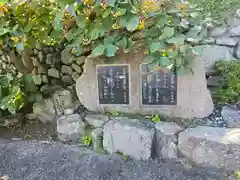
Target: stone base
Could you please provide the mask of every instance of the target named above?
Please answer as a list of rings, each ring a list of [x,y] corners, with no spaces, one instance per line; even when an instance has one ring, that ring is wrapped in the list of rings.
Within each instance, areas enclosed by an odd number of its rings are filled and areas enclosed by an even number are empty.
[[[211,96],[206,84],[204,65],[203,60],[197,57],[194,61],[193,70],[193,74],[189,74],[178,77],[177,97],[177,105],[169,106],[164,105],[160,106],[143,106],[140,101],[141,97],[140,88],[140,64],[144,58],[143,54],[121,54],[113,58],[108,61],[101,59],[95,59],[88,57],[84,66],[84,71],[81,77],[77,80],[76,89],[78,97],[85,107],[89,110],[103,113],[108,112],[117,111],[134,114],[136,113],[147,114],[157,113],[164,114],[170,117],[192,118],[195,117],[205,117],[211,114],[213,110],[213,104]],[[126,63],[130,65],[130,78],[129,82],[130,92],[130,105],[100,105],[99,102],[98,89],[98,85],[96,71],[96,64],[105,64],[124,64]]]

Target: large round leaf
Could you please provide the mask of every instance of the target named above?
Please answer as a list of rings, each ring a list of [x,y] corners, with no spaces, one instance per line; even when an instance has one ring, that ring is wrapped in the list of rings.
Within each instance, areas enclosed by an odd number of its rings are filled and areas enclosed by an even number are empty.
[[[112,44],[107,44],[109,45],[105,48],[107,49],[106,53],[107,57],[114,57],[117,50],[117,47],[116,46]]]
[[[102,55],[103,55],[103,54],[105,50],[105,46],[101,44],[99,45],[95,48],[93,49],[92,54],[92,55],[96,57]]]
[[[132,17],[128,22],[126,27],[128,31],[132,31],[136,30],[138,26],[140,21],[138,16],[136,15]]]

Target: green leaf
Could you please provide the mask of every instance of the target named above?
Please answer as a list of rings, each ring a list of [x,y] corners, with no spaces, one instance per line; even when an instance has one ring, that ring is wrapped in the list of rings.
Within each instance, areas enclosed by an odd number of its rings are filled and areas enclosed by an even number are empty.
[[[132,17],[128,22],[126,26],[127,30],[132,32],[132,31],[136,30],[136,29],[138,26],[140,21],[138,16],[136,15]]]
[[[21,86],[22,86],[24,92],[26,93],[31,92],[35,92],[36,90],[36,86],[31,75],[29,74],[22,76],[20,82],[21,82]]]
[[[143,61],[143,63],[148,63],[149,64],[153,63],[156,59],[152,56],[149,56],[149,55],[145,57]]]
[[[86,25],[85,21],[85,17],[82,15],[80,15],[76,17],[76,23],[79,28],[84,28]]]
[[[0,0],[0,5],[3,5],[9,1],[6,0]]]
[[[104,40],[104,45],[106,48],[109,44],[113,44],[114,42],[114,37],[112,36],[107,36],[109,37],[105,37]]]
[[[110,14],[112,10],[113,9],[109,8],[108,9],[104,11],[103,16],[103,18],[105,18],[110,15]]]
[[[170,65],[171,65],[171,61],[170,60],[168,57],[160,57],[159,63],[161,67],[166,67]]]
[[[167,40],[166,42],[170,44],[175,44],[177,46],[185,45],[184,44],[186,36],[181,34],[175,37],[173,37]]]
[[[97,47],[93,49],[92,54],[92,55],[96,57],[99,56],[103,55],[103,54],[105,50],[105,46],[101,44],[97,46]]]
[[[4,35],[10,32],[11,32],[11,30],[6,28],[0,28],[0,36]]]
[[[66,37],[66,38],[68,42],[72,41],[75,37],[73,32],[71,30],[67,32]],[[60,33],[60,32],[59,31],[59,33]]]
[[[125,52],[130,52],[131,51],[133,46],[133,42],[132,39],[128,38],[127,41],[127,49],[126,47]]]
[[[116,45],[118,45],[120,47],[124,49],[127,48],[127,43],[128,45],[127,39],[124,35],[121,40],[116,43]]]
[[[65,9],[66,9],[66,10],[72,17],[76,17],[76,14],[75,9],[73,5],[67,5]]]
[[[107,0],[108,7],[109,6],[114,7],[116,0]]]
[[[164,44],[160,42],[155,42],[150,45],[150,50],[151,52],[155,52],[163,48],[164,48]]]
[[[166,27],[163,29],[162,38],[165,39],[172,37],[174,34],[174,28],[172,27]]]
[[[63,12],[60,12],[56,13],[56,14],[55,18],[53,22],[53,26],[55,30],[61,30],[62,28],[62,22]]]
[[[80,56],[82,54],[82,50],[79,44],[78,44],[76,45],[75,46],[76,53],[74,54],[77,56]]]
[[[180,12],[180,10],[176,8],[172,8],[168,10],[167,13],[171,14],[175,14]]]
[[[99,35],[99,30],[96,28],[95,28],[91,31],[90,36],[91,40],[95,40],[98,39],[100,34]]]
[[[120,15],[125,15],[125,14],[127,10],[122,8],[118,9],[118,11],[122,14]]]
[[[60,3],[64,4],[62,5],[73,4],[74,2],[74,0],[60,0]]]
[[[122,16],[121,18],[120,16],[119,24],[121,28],[125,28],[127,24],[128,20],[127,16]]]
[[[33,24],[29,23],[24,27],[24,32],[26,32],[26,33],[31,31],[32,27],[32,25]]]
[[[178,51],[176,50],[172,50],[174,51],[167,51],[167,56],[170,58],[174,58],[178,55]]]
[[[138,9],[134,6],[132,6],[131,9],[131,13],[136,14],[138,13]]]
[[[105,48],[107,49],[106,54],[107,57],[114,57],[117,50],[117,47],[115,45],[111,44],[110,44]]]

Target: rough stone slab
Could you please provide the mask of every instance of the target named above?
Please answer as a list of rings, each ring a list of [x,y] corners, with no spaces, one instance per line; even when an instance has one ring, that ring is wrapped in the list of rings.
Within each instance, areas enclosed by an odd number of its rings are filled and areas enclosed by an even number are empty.
[[[71,67],[69,66],[63,65],[61,68],[61,72],[64,74],[70,74],[71,75],[73,71]]]
[[[240,128],[240,109],[236,108],[238,107],[227,105],[229,106],[224,106],[221,112],[222,118],[223,116],[224,121],[226,121],[228,127],[233,128]]]
[[[70,45],[68,45],[61,53],[61,62],[66,65],[69,65],[77,58],[75,57],[74,56],[71,52],[71,51],[73,47]]]
[[[229,32],[230,34],[230,36],[240,36],[240,25],[237,26],[233,27],[232,27]]]
[[[220,37],[216,39],[216,44],[218,45],[229,46],[233,47],[237,45],[235,44],[237,44],[239,39],[227,37]]]
[[[120,112],[136,114],[136,113],[147,114],[151,114],[156,112],[167,115],[170,117],[181,117],[185,118],[198,117],[205,117],[211,114],[213,110],[213,104],[211,96],[206,84],[205,72],[203,62],[203,60],[197,57],[196,58],[193,63],[193,70],[194,74],[190,74],[178,77],[178,81],[177,94],[178,94],[177,105],[169,106],[146,106],[141,105],[140,100],[141,95],[140,90],[140,63],[144,58],[144,54],[137,54],[122,55],[122,54],[108,61],[105,61],[106,64],[118,64],[129,63],[130,67],[130,78],[129,82],[130,90],[130,104],[121,106],[115,105],[104,106],[99,104],[99,99],[98,94],[96,70],[96,64],[102,64],[105,62],[100,59],[95,59],[88,57],[84,66],[84,71],[81,77],[77,80],[76,87],[76,91],[79,99],[86,108],[91,111],[100,112],[104,113],[106,112],[120,111]]]
[[[53,101],[50,99],[47,99],[43,100],[44,101],[34,103],[33,108],[33,112],[34,116],[38,118],[42,123],[47,123],[49,122],[54,123],[56,120],[56,110],[54,106]]]
[[[138,160],[149,160],[151,157],[151,152],[153,144],[153,140],[155,132],[155,130],[152,124],[144,121],[132,119],[126,120],[128,119],[123,119],[125,120],[116,120],[110,121],[104,125],[103,136],[103,145],[104,149],[110,153],[113,153],[120,152],[132,157]]]
[[[109,120],[108,116],[103,115],[87,114],[85,118],[85,121],[91,126],[95,128],[97,128],[102,127],[105,123],[109,121]]]
[[[217,27],[212,30],[210,34],[212,37],[218,37],[224,34],[227,30],[228,29],[224,26],[219,26],[221,27]]]
[[[82,120],[81,116],[78,114],[71,114],[73,115],[69,115],[61,116],[57,121],[57,128],[58,136],[60,140],[65,142],[68,141],[75,141],[79,140],[80,136],[80,135],[85,133],[85,129],[86,125],[85,124]]]
[[[233,54],[233,48],[224,46],[212,45],[198,45],[200,46],[195,46],[195,48],[199,49],[200,55],[201,57],[204,61],[204,65],[207,72],[212,70],[216,62],[222,59],[226,61],[230,61],[234,59]]]
[[[177,138],[177,133],[178,133],[184,129],[177,124],[173,122],[159,122],[155,124],[156,130],[156,154],[158,158],[169,159],[177,159],[178,157]]]
[[[35,84],[37,85],[41,85],[42,84],[42,80],[41,75],[33,75],[32,77]]]
[[[173,122],[158,122],[158,124],[157,122],[155,126],[156,128],[156,129],[165,135],[170,136],[175,135],[181,131],[183,130],[183,128],[177,124]]]
[[[55,68],[51,68],[49,69],[48,70],[48,76],[56,78],[59,78],[60,76],[60,75],[59,71]]]
[[[178,147],[181,153],[186,157],[190,159],[196,163],[205,166],[212,166],[218,168],[224,168],[230,170],[237,170],[240,166],[240,129],[233,129],[221,128],[211,127],[199,126],[195,128],[190,128],[179,134]]]
[[[7,175],[10,180],[88,180],[112,180],[228,180],[227,176],[225,172],[220,170],[199,168],[185,169],[184,166],[176,162],[144,162],[132,160],[124,161],[117,155],[104,155],[95,153],[85,148],[80,148],[75,145],[69,145],[60,143],[46,144],[39,142],[18,142],[12,143],[4,142],[2,146],[0,141],[0,175]]]
[[[56,109],[58,114],[63,114],[64,110],[64,109],[69,107],[73,104],[73,100],[71,91],[69,90],[60,90],[56,91],[53,95],[53,99],[54,105]]]
[[[63,75],[61,79],[62,81],[65,85],[69,85],[73,84],[73,81],[72,76],[68,75],[64,75],[64,77]]]

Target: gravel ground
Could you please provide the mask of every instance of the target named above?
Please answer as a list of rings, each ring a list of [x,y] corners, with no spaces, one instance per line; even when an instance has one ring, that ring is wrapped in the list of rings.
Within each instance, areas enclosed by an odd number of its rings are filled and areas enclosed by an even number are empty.
[[[36,141],[22,142],[23,141],[15,142],[10,142],[0,141],[0,176],[8,176],[10,180],[226,180],[226,173],[222,171],[214,169],[205,169],[197,167],[187,168],[179,162],[174,162],[170,161],[166,162],[156,162],[154,161],[146,162],[131,160],[124,161],[119,155],[109,155],[97,154],[85,148],[81,148],[75,145],[69,145],[58,143],[50,144]]]

